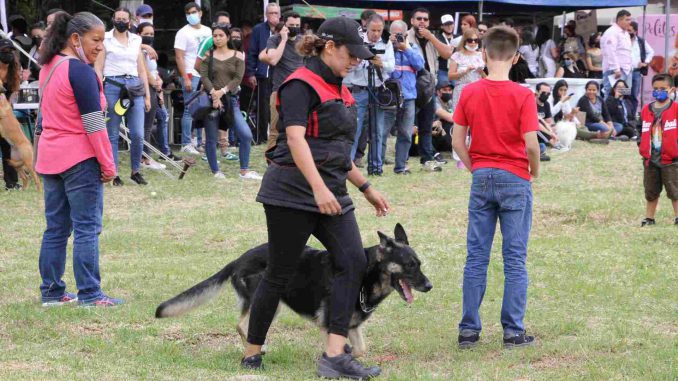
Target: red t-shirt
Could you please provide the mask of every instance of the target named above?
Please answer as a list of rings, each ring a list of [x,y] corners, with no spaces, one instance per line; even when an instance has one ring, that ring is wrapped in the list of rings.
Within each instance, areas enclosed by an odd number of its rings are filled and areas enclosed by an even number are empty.
[[[471,136],[471,144],[469,148],[473,171],[479,168],[496,168],[508,171],[526,180],[530,180],[529,166],[524,137],[527,132],[539,131],[536,102],[535,98],[531,90],[511,81],[494,81],[483,79],[464,87],[462,94],[454,113],[454,122],[459,125],[469,127]]]

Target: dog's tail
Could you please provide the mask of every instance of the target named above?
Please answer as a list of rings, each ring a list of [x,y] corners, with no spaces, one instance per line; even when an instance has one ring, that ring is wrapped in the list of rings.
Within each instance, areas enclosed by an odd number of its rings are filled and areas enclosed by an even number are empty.
[[[220,290],[231,276],[235,267],[235,261],[230,263],[217,273],[176,296],[164,302],[157,307],[155,314],[156,318],[175,317],[183,314],[206,303],[216,296]]]

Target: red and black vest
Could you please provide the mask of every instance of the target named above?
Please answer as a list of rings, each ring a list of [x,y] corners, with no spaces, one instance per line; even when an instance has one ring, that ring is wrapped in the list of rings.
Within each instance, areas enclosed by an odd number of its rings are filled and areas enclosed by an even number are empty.
[[[667,165],[678,161],[678,134],[677,130],[678,120],[678,103],[671,101],[670,106],[662,113],[660,121],[655,119],[654,113],[651,109],[652,103],[645,106],[642,111],[641,116],[642,125],[641,136],[641,141],[639,147],[639,151],[642,157],[645,158],[645,165],[649,165],[649,160],[651,156],[652,145],[651,142],[651,134],[652,128],[655,122],[660,123],[662,131],[661,156],[661,164]]]
[[[321,102],[309,111],[305,136],[317,169],[327,186],[337,198],[345,212],[353,207],[346,188],[347,174],[352,169],[351,150],[357,128],[357,115],[354,98],[345,86],[329,83],[312,69],[324,64],[315,56],[314,62],[293,72],[279,88],[276,104],[280,114],[280,120],[277,127],[280,133],[275,147],[266,152],[266,158],[269,164],[257,198],[261,203],[313,211],[318,210],[309,184],[294,162],[283,126],[285,116],[281,109],[281,102],[287,101],[280,96],[284,88],[292,81],[302,81],[308,85],[309,90],[316,94]]]

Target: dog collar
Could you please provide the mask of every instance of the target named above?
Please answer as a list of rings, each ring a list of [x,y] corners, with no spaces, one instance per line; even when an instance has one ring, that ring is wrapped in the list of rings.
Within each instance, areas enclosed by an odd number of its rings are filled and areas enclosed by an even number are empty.
[[[365,313],[372,313],[376,308],[376,306],[368,307],[366,300],[366,298],[365,289],[363,285],[360,290],[359,299],[361,310]]]

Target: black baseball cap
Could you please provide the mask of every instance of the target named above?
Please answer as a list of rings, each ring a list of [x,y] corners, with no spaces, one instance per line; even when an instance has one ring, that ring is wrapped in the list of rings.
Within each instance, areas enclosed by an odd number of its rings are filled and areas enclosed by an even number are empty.
[[[369,50],[364,41],[360,33],[361,27],[356,21],[346,17],[336,17],[328,19],[322,23],[317,32],[318,37],[327,40],[331,40],[345,45],[352,55],[361,59],[369,59],[374,56]]]

